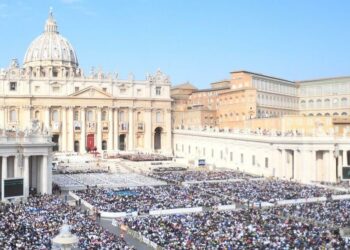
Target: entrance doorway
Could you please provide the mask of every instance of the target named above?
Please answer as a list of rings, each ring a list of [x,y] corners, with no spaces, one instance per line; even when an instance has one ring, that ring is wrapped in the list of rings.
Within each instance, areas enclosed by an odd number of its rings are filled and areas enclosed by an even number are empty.
[[[87,146],[87,151],[91,151],[94,150],[95,145],[94,142],[94,134],[89,134],[87,135],[87,139],[86,143],[87,141],[86,148]]]
[[[160,150],[161,148],[161,137],[162,129],[161,127],[157,127],[155,130],[154,137],[154,149],[156,150]]]
[[[54,151],[59,151],[59,135],[56,134],[52,136],[52,142],[56,144],[53,146],[53,151],[56,152]]]
[[[79,149],[80,144],[79,146],[79,141],[74,141],[74,152],[79,152],[79,151],[80,147]]]
[[[102,150],[107,150],[107,143],[104,139],[102,142]]]
[[[126,142],[126,136],[125,134],[121,134],[120,136],[119,134],[119,150],[120,150],[124,151],[126,147],[125,140]]]

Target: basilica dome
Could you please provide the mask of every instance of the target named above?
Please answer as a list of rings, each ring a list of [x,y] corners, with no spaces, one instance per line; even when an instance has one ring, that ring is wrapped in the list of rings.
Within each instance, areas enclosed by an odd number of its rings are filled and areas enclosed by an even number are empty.
[[[42,67],[55,67],[74,68],[78,68],[78,60],[75,52],[73,47],[68,40],[59,34],[56,22],[53,15],[51,10],[49,16],[45,24],[45,28],[43,33],[34,40],[30,45],[26,52],[24,59],[24,68],[41,66]]]

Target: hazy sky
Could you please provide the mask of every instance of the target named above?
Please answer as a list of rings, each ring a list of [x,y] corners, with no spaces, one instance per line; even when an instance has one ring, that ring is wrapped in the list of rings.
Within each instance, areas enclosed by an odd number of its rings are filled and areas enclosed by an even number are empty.
[[[136,79],[144,79],[147,72],[153,73],[159,68],[170,76],[174,85],[189,81],[200,88],[207,87],[210,82],[221,80],[229,77],[229,72],[242,69],[262,73],[292,80],[297,80],[331,76],[350,75],[350,1],[294,0],[226,0],[98,0],[0,0],[0,67],[7,67],[11,58],[17,58],[22,63],[25,52],[31,41],[43,31],[44,23],[48,15],[49,7],[53,7],[60,33],[71,42],[77,53],[80,65],[86,73],[90,71],[91,66],[100,67],[105,71],[118,71],[121,78],[126,78],[129,72],[134,72]]]

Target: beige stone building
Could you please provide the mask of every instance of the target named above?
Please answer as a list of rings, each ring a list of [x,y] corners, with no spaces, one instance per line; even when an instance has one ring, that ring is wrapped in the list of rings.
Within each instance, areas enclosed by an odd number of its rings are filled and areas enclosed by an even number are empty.
[[[25,129],[33,118],[39,120],[41,128],[48,128],[53,135],[53,142],[58,143],[54,150],[65,151],[74,151],[82,153],[95,148],[99,151],[106,150],[133,150],[171,152],[171,114],[170,81],[168,77],[159,70],[153,75],[147,75],[145,80],[136,80],[131,73],[127,79],[119,79],[118,74],[107,74],[99,70],[91,70],[89,75],[84,74],[79,65],[77,56],[73,47],[68,40],[59,34],[57,24],[51,12],[46,22],[44,32],[33,41],[28,48],[24,58],[23,67],[19,66],[17,60],[13,60],[9,67],[0,71],[0,128],[7,130]]]
[[[350,77],[339,77],[324,79],[294,82],[287,80],[246,71],[233,71],[230,79],[211,84],[212,88],[201,90],[193,88],[182,96],[181,113],[176,101],[172,109],[177,111],[174,115],[174,127],[180,127],[186,121],[188,126],[203,127],[207,126],[225,128],[255,128],[284,130],[299,129],[303,128],[310,133],[316,128],[320,126],[327,130],[331,128],[343,134],[343,129],[350,125]],[[171,93],[184,91],[184,85],[173,87]],[[319,119],[306,119],[305,116],[316,117]],[[328,116],[332,119],[321,118]],[[295,117],[290,119],[281,117]],[[196,110],[195,116],[192,110]]]

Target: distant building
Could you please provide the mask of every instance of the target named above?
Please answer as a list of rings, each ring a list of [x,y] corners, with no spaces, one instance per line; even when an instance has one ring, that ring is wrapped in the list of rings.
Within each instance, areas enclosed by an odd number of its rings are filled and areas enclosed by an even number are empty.
[[[211,127],[230,128],[238,127],[243,128],[248,126],[253,127],[270,128],[281,129],[281,117],[286,116],[319,116],[318,123],[330,120],[321,117],[333,117],[334,124],[342,124],[340,130],[342,131],[344,126],[350,125],[350,77],[339,77],[324,79],[294,82],[278,78],[246,71],[233,71],[230,79],[210,84],[212,88],[200,90],[191,85],[191,88],[187,88],[191,84],[185,84],[173,87],[171,91],[172,97],[175,101],[173,105],[174,117],[173,116],[174,127],[179,127],[183,125],[202,127],[207,126]],[[291,124],[288,129],[295,129],[299,126]],[[177,101],[177,96],[181,96],[181,104]],[[327,125],[327,129],[334,125]],[[271,121],[266,121],[268,117]]]

